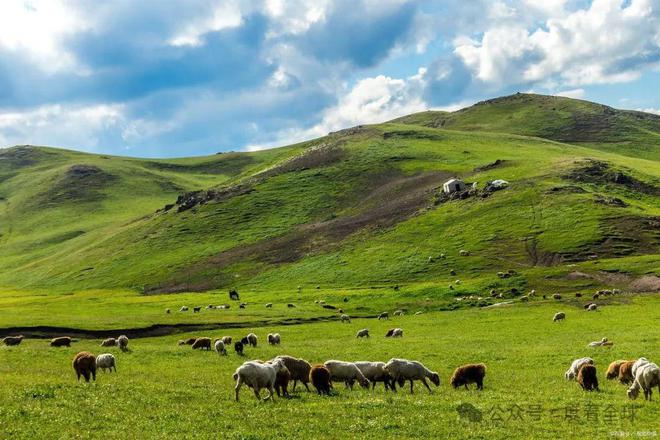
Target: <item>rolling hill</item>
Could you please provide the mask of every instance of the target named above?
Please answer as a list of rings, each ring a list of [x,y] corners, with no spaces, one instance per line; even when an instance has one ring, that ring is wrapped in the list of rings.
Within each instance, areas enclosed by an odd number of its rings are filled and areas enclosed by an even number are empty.
[[[146,293],[203,291],[230,287],[293,290],[298,286],[377,289],[407,286],[411,296],[454,296],[452,270],[463,282],[458,290],[462,295],[495,287],[518,290],[547,284],[557,289],[618,284],[641,290],[656,290],[660,251],[660,117],[566,98],[519,94],[483,102],[453,113],[425,112],[377,125],[352,127],[306,143],[260,152],[219,154],[207,157],[167,160],[132,159],[29,146],[0,150],[0,286],[58,291],[93,289],[132,289]],[[442,183],[453,176],[476,184],[477,189],[454,199],[442,196]],[[486,191],[486,182],[504,178],[510,185],[501,191]],[[514,276],[500,279],[497,273],[508,269]],[[460,257],[459,250],[467,250],[471,255]]]

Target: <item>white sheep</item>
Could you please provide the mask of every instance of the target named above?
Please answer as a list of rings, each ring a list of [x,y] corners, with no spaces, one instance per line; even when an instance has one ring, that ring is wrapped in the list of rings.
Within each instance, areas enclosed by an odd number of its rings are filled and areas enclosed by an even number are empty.
[[[594,360],[589,357],[579,358],[574,360],[569,368],[565,373],[565,378],[568,380],[573,380],[576,378],[580,368],[584,365],[594,365]]]
[[[631,368],[631,372],[634,379],[636,376],[637,369],[644,365],[650,363],[650,362],[647,358],[643,357],[642,357],[635,361],[632,367]]]
[[[420,362],[393,358],[388,361],[385,366],[385,370],[394,380],[398,382],[400,387],[404,385],[406,380],[410,381],[410,387],[411,395],[413,392],[413,381],[420,380],[430,392],[432,392],[426,380],[428,377],[436,386],[440,386],[440,379],[438,373],[432,371],[427,368]]]
[[[403,337],[403,329],[399,328],[394,328],[392,332],[391,337]]]
[[[588,305],[587,311],[597,311],[598,307],[597,304],[593,303]]]
[[[362,329],[358,331],[356,335],[357,338],[361,338],[365,337],[368,338],[370,337],[368,329]]]
[[[351,321],[350,316],[346,314],[342,314],[340,317],[342,323],[345,322],[350,323]]]
[[[375,388],[377,382],[383,382],[386,391],[389,388],[395,390],[395,384],[392,377],[385,369],[385,362],[358,361],[358,362],[353,363],[358,367],[368,381],[369,380],[372,384],[372,389]]]
[[[351,389],[356,379],[363,388],[368,388],[370,384],[369,380],[365,377],[358,367],[354,363],[335,360],[329,360],[324,363],[324,365],[330,372],[331,376],[331,380],[344,381],[346,386]]]
[[[404,311],[402,310],[397,310],[392,314],[395,316],[402,316],[404,315]]]
[[[651,400],[652,396],[652,388],[657,386],[660,393],[660,368],[655,363],[647,362],[636,369],[635,379],[632,386],[627,390],[627,394],[630,399],[635,399],[638,397],[640,388],[644,391],[645,400]]]
[[[188,306],[183,306],[180,308],[180,312],[185,312],[189,310]]]
[[[226,347],[224,343],[221,339],[216,339],[214,345],[215,351],[220,355],[227,355]]]
[[[415,314],[415,316],[418,316],[423,314],[423,312],[421,311],[417,311]]]
[[[257,361],[248,361],[238,367],[232,377],[236,380],[235,393],[235,400],[239,402],[239,391],[243,384],[253,389],[255,395],[258,400],[261,400],[260,394],[260,390],[264,388],[268,390],[268,395],[264,400],[272,399],[274,392],[274,386],[276,379],[278,373],[283,372],[286,368],[283,361],[277,358],[273,360],[265,363],[261,363]]]
[[[564,312],[558,312],[554,315],[553,320],[553,322],[556,322],[565,320],[566,316]]]
[[[107,368],[111,373],[114,370],[116,373],[116,364],[115,357],[109,353],[104,353],[106,354],[101,354],[96,357],[96,365],[97,369],[102,369],[104,372]]]
[[[117,339],[117,346],[123,351],[127,351],[127,348],[129,340],[127,336],[125,335],[120,335]]]

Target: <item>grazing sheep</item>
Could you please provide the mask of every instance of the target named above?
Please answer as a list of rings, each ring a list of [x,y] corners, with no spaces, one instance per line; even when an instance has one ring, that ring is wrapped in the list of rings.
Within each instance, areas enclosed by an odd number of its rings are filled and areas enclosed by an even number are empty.
[[[221,339],[216,339],[214,342],[214,348],[218,355],[227,355],[226,347],[224,343]]]
[[[359,369],[367,380],[372,384],[372,388],[373,390],[378,382],[383,382],[385,390],[391,389],[394,390],[395,386],[394,380],[385,369],[385,363],[383,362],[359,361],[354,363]]]
[[[554,315],[553,320],[553,322],[556,322],[565,320],[566,316],[564,312],[558,312]]]
[[[268,303],[264,306],[267,308],[272,308],[273,306],[273,304],[272,303]]]
[[[289,308],[296,308],[296,305],[292,303],[288,303],[287,306]]]
[[[253,347],[257,347],[257,343],[258,339],[256,335],[254,333],[250,333],[243,339],[246,339],[248,344]],[[244,345],[246,345],[245,341],[244,343],[243,341]]]
[[[556,300],[559,300],[563,297],[559,294],[554,294],[553,293],[552,298]]]
[[[239,303],[239,308],[241,309],[245,309],[247,304],[245,303],[241,303],[240,305]]]
[[[277,333],[273,334],[268,334],[267,336],[267,340],[270,345],[279,345],[281,340],[281,338],[279,334]]]
[[[90,382],[90,376],[95,382],[96,378],[96,359],[93,354],[85,351],[78,353],[74,358],[73,363],[73,367],[77,375],[77,380],[79,381],[81,376],[83,376],[86,382]]]
[[[582,366],[587,364],[592,365],[594,364],[594,360],[589,357],[579,358],[574,360],[569,368],[565,373],[565,378],[568,380],[572,380],[576,378],[579,370]]]
[[[104,373],[107,368],[111,372],[114,370],[116,373],[116,363],[114,355],[108,353],[104,353],[106,354],[101,354],[96,357],[96,368],[104,371]]]
[[[24,338],[23,334],[18,336],[8,336],[2,339],[2,343],[5,345],[10,346],[16,346],[20,344]]]
[[[171,312],[171,311],[168,307],[166,310],[166,314],[170,314]]]
[[[418,316],[423,314],[423,312],[421,311],[417,311],[415,314],[415,316]]]
[[[598,308],[597,304],[593,303],[592,303],[587,307],[587,311],[596,311]]]
[[[402,310],[397,310],[392,314],[395,316],[402,316],[404,315],[404,311]]]
[[[116,342],[118,347],[123,351],[127,351],[127,348],[129,341],[128,337],[125,335],[121,335],[117,338]]]
[[[387,339],[387,337],[391,337],[395,329],[393,328],[388,330],[385,336]]]
[[[621,365],[627,362],[629,362],[625,360],[618,360],[611,362],[609,366],[606,373],[606,379],[608,380],[612,380],[618,378],[619,376]]]
[[[343,381],[348,388],[352,390],[354,382],[357,380],[360,385],[364,388],[368,388],[370,384],[369,380],[365,377],[358,367],[354,363],[335,360],[329,360],[324,363],[324,366],[331,372],[331,380]]]
[[[478,390],[483,390],[483,380],[486,374],[486,366],[482,363],[478,364],[469,364],[456,368],[450,380],[450,383],[455,389],[463,385],[468,390],[468,384],[475,383]]]
[[[233,289],[233,288],[229,290],[229,294],[230,300],[236,300],[238,301],[240,299],[239,294],[236,289]]]
[[[184,344],[187,345],[193,345],[197,339],[196,337],[192,337],[194,338],[189,338],[184,341]]]
[[[234,349],[237,354],[239,355],[243,355],[243,351],[244,347],[243,343],[241,341],[237,341],[234,345]]]
[[[594,300],[595,300],[599,299],[600,295],[597,293],[593,295],[592,298]]]
[[[183,306],[180,308],[180,312],[185,312],[189,310],[190,309],[186,306]]]
[[[635,361],[631,369],[631,372],[634,379],[636,376],[637,369],[644,365],[649,363],[650,362],[646,357],[642,357]]]
[[[194,307],[193,309],[193,313],[199,313],[201,310],[201,306],[197,306],[199,307]]]
[[[115,338],[108,338],[104,340],[103,340],[100,345],[102,347],[112,347],[117,345],[117,342]]]
[[[238,367],[232,377],[236,380],[235,393],[235,400],[239,402],[239,394],[241,386],[244,384],[253,389],[255,395],[258,400],[261,400],[260,391],[264,388],[268,390],[268,396],[263,400],[268,400],[273,398],[275,381],[279,372],[287,368],[281,360],[276,359],[270,362],[262,363],[254,361],[248,361]]]
[[[358,331],[356,335],[357,338],[361,338],[365,337],[368,338],[370,337],[368,329],[362,329]]]
[[[470,252],[466,250],[460,250],[459,252],[459,256],[469,256],[470,254]]]
[[[595,304],[590,302],[586,304],[582,307],[586,310],[593,304]]]
[[[403,330],[400,328],[395,328],[388,330],[388,331],[385,336],[386,337],[403,337]]]
[[[599,392],[597,375],[595,365],[586,364],[581,366],[578,372],[577,381],[583,389],[585,391],[591,391],[595,390]]]
[[[219,339],[226,345],[227,345],[231,344],[232,340],[232,337],[230,336],[223,336],[223,337]]]
[[[277,373],[275,382],[274,387],[278,397],[289,397],[288,388],[288,384],[291,379],[291,375],[288,369],[286,367]]]
[[[310,372],[312,368],[311,364],[304,359],[300,359],[285,355],[274,358],[282,360],[289,371],[291,375],[291,380],[295,381],[292,389],[294,392],[299,380],[309,392],[310,390],[308,384],[310,380]]]
[[[388,361],[385,366],[385,370],[398,382],[400,387],[402,387],[407,379],[410,383],[410,387],[411,395],[413,392],[413,381],[420,380],[429,391],[432,392],[426,380],[428,377],[436,386],[440,386],[440,379],[438,373],[431,371],[419,362],[393,358]]]
[[[330,395],[330,389],[332,388],[331,377],[330,371],[323,365],[316,365],[311,369],[309,378],[313,385],[316,389],[319,395]]]
[[[192,344],[192,348],[193,350],[200,349],[211,350],[211,339],[207,337],[203,337],[196,339],[194,343]]]
[[[344,314],[343,313],[340,317],[342,323],[345,322],[350,323],[351,321],[350,317],[348,315]]]
[[[638,397],[640,388],[644,391],[645,400],[652,400],[652,391],[653,387],[657,386],[660,393],[660,368],[654,363],[649,362],[640,366],[636,370],[635,379],[632,386],[628,389],[627,394],[630,399],[635,399]]]
[[[575,292],[575,296],[576,298],[580,298],[582,297],[582,293],[578,292],[576,294]]]
[[[50,344],[51,347],[64,347],[62,346],[70,347],[71,345],[72,340],[70,337],[64,336],[66,337],[58,337],[51,339]]]
[[[208,309],[212,309],[215,307],[211,304],[208,304],[206,308]]]
[[[380,314],[379,313],[378,320],[384,319],[388,319],[389,317],[389,316],[388,312],[384,312]]]
[[[621,364],[619,368],[619,372],[618,379],[621,384],[629,384],[633,382],[634,378],[632,372],[632,368],[635,362],[636,361],[628,361]]]

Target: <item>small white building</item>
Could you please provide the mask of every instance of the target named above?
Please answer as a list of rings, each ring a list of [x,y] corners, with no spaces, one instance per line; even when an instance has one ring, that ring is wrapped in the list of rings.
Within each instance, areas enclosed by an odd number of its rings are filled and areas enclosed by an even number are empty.
[[[456,192],[460,192],[466,190],[467,186],[463,181],[459,179],[454,178],[447,181],[443,184],[443,189],[444,193],[449,194]]]

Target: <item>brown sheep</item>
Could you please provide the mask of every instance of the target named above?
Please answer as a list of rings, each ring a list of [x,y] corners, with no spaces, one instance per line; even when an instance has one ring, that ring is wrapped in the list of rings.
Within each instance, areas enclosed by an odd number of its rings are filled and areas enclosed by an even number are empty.
[[[608,368],[606,374],[606,379],[609,380],[617,379],[619,377],[620,369],[621,365],[626,362],[629,362],[625,360],[616,360],[611,363]]]
[[[323,365],[316,365],[311,369],[309,379],[313,385],[316,389],[319,395],[330,395],[330,389],[332,388],[331,377],[330,371]]]
[[[578,382],[585,391],[591,391],[595,390],[599,392],[597,374],[595,365],[585,364],[580,369],[578,373],[577,380]]]
[[[290,356],[283,355],[274,359],[281,359],[291,374],[291,378],[294,382],[292,389],[294,392],[298,381],[301,381],[309,393],[310,390],[308,384],[310,380],[310,375],[311,365],[303,359],[298,359]]]
[[[618,379],[621,383],[627,385],[633,383],[632,367],[636,361],[626,361],[619,366],[619,372]]]
[[[83,351],[77,354],[74,358],[73,363],[73,367],[77,375],[78,382],[80,379],[81,375],[84,377],[86,382],[90,382],[90,376],[95,382],[96,378],[96,359],[94,355],[88,352]]]
[[[69,347],[71,346],[72,339],[69,337],[64,336],[66,337],[61,337],[53,338],[50,343],[51,348],[52,347],[60,347],[64,346]]]
[[[451,384],[455,389],[463,385],[468,390],[468,384],[475,383],[478,390],[483,390],[483,380],[486,374],[486,366],[482,363],[478,364],[469,364],[456,368],[450,380]]]
[[[115,346],[116,344],[116,339],[114,338],[108,338],[104,340],[103,340],[100,345],[102,347],[108,347]]]
[[[195,341],[192,345],[192,350],[199,349],[211,350],[211,339],[207,337],[203,337],[195,340]]]
[[[275,390],[277,393],[278,397],[289,397],[288,388],[288,384],[291,379],[291,375],[288,369],[285,368],[277,373],[276,378],[274,385]]]
[[[2,339],[2,343],[5,345],[10,346],[15,346],[20,344],[24,338],[23,334],[18,336],[8,336]]]

